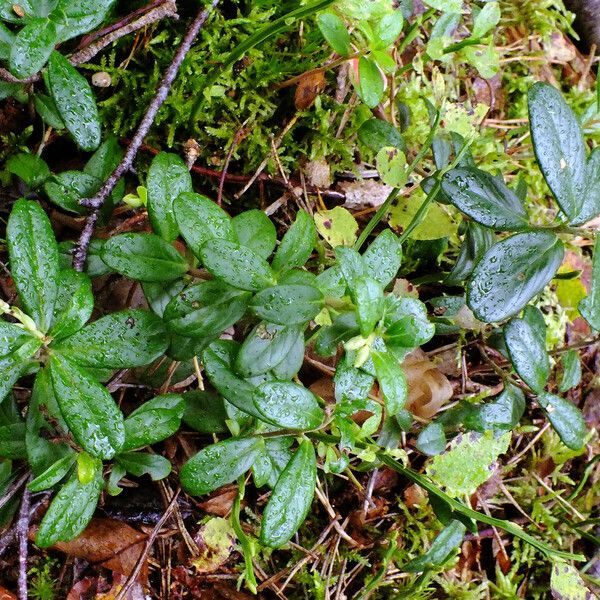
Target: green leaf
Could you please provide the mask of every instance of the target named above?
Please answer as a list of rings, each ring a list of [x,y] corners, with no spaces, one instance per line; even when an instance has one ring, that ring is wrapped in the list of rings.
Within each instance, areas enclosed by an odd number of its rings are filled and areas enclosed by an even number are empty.
[[[121,467],[127,472],[137,477],[140,477],[146,474],[150,476],[153,481],[157,481],[166,478],[171,472],[172,468],[169,460],[162,456],[143,453],[129,452],[125,452],[118,455],[115,459],[115,463]]]
[[[563,372],[559,388],[559,392],[564,393],[580,384],[582,377],[581,363],[579,357],[579,353],[574,349],[570,349],[561,356],[561,360],[563,367]]]
[[[355,312],[354,311],[341,314],[335,318],[331,326],[321,328],[315,341],[315,351],[322,356],[333,356],[336,352],[338,345],[359,334],[359,328]]]
[[[402,259],[402,249],[397,236],[390,229],[386,229],[377,236],[361,256],[366,269],[366,273],[381,284],[384,288],[394,280],[400,267]]]
[[[381,102],[384,92],[384,79],[377,65],[371,60],[364,56],[360,56],[358,64],[358,76],[356,86],[357,93],[363,102],[370,108],[375,108]]]
[[[427,316],[414,315],[410,314],[402,317],[387,327],[383,337],[387,346],[396,354],[406,349],[411,350],[424,344],[432,338],[435,332],[435,325],[427,320]]]
[[[0,372],[2,376],[0,379],[0,403],[8,395],[14,385],[18,380],[31,366],[31,359],[35,353],[39,350],[42,345],[42,341],[27,334],[19,340],[14,345],[5,349],[5,354],[0,356]],[[0,322],[0,346],[6,345],[2,338],[6,332],[5,322]]]
[[[47,76],[49,92],[53,99],[67,129],[81,149],[87,151],[93,151],[99,146],[101,139],[101,126],[97,106],[90,86],[85,78],[58,52],[53,52],[50,57]]]
[[[457,260],[452,270],[445,279],[445,283],[449,285],[456,285],[462,282],[469,277],[483,256],[493,244],[495,240],[494,232],[489,229],[474,222],[465,222],[466,231]]]
[[[122,447],[123,451],[139,448],[159,442],[173,435],[178,431],[185,408],[182,396],[177,394],[164,394],[156,397],[146,402],[130,414],[124,421],[125,433],[125,441]]]
[[[371,334],[379,321],[383,317],[384,303],[383,287],[375,280],[370,277],[366,276],[355,280],[352,292],[352,298],[356,308],[361,335],[365,338]]]
[[[600,235],[596,235],[593,257],[593,261],[591,281],[591,288],[589,294],[580,301],[578,308],[580,313],[594,330],[600,331]]]
[[[407,384],[405,375],[396,358],[390,353],[374,351],[371,354],[376,374],[385,402],[386,409],[391,416],[398,414],[404,407],[407,396]]]
[[[57,23],[53,20],[45,18],[31,18],[17,35],[11,48],[9,63],[11,73],[22,80],[33,75],[42,69],[50,57],[58,41]]]
[[[255,487],[261,487],[267,484],[270,488],[274,488],[281,474],[293,456],[290,447],[295,439],[289,435],[284,437],[265,439],[264,449],[256,459],[252,468]]]
[[[587,587],[583,579],[576,568],[561,560],[554,560],[552,566],[552,571],[550,581],[550,590],[553,598],[557,600],[593,600],[595,594]]]
[[[425,4],[437,10],[450,13],[461,13],[462,9],[462,0],[425,0]]]
[[[236,289],[219,281],[206,281],[184,289],[179,293],[167,304],[163,316],[168,328],[177,334],[192,337],[208,337],[217,336],[241,319],[246,311],[251,294]]]
[[[237,242],[231,219],[227,213],[214,202],[205,196],[196,193],[184,192],[174,199],[173,209],[179,230],[189,247],[196,256],[200,257],[200,249],[209,240],[224,240],[230,242]]]
[[[200,250],[200,257],[206,269],[215,277],[236,288],[249,291],[257,291],[274,284],[274,274],[266,261],[250,249],[233,242],[214,239],[205,243]]]
[[[40,524],[35,540],[37,546],[43,548],[49,547],[60,541],[69,541],[78,536],[84,530],[91,519],[96,508],[102,489],[102,464],[98,460],[94,479],[86,484],[81,484],[75,474],[69,482],[62,487],[51,503]]]
[[[185,288],[185,282],[181,279],[168,282],[146,282],[142,283],[143,292],[148,304],[152,311],[160,317],[163,317],[166,307],[173,298]]]
[[[320,211],[313,216],[318,233],[322,236],[329,245],[335,248],[340,245],[350,246],[355,243],[357,237],[358,225],[353,215],[346,209],[339,205],[331,210]]]
[[[27,487],[32,492],[40,492],[51,488],[64,479],[71,470],[77,459],[77,455],[73,452],[55,461],[52,465],[37,477],[30,482]]]
[[[191,458],[182,468],[180,472],[180,479],[182,487],[189,493],[193,495],[204,495],[224,485],[234,481],[252,467],[264,444],[261,437],[252,437],[232,438],[206,447]]]
[[[61,270],[59,277],[59,285],[54,310],[55,314],[54,324],[49,333],[53,340],[58,340],[70,336],[82,328],[91,317],[94,307],[94,300],[91,281],[88,275],[77,272],[70,268]]]
[[[268,259],[272,253],[276,245],[277,237],[275,226],[266,214],[260,210],[255,209],[245,211],[233,218],[231,222],[235,233],[241,245],[249,248],[262,258]]]
[[[300,326],[284,326],[261,322],[248,334],[241,347],[235,362],[236,369],[242,376],[247,377],[263,374],[274,368],[283,361],[296,342],[301,331]]]
[[[174,201],[181,193],[193,191],[191,175],[184,161],[176,154],[161,152],[152,161],[148,174],[146,186],[148,191],[148,201],[147,205],[149,218],[155,232],[169,243],[179,236],[179,228],[174,213],[173,205]]]
[[[303,330],[298,328],[296,339],[289,351],[281,362],[274,366],[271,371],[272,375],[277,379],[282,380],[288,380],[293,378],[300,370],[304,362],[306,344]]]
[[[252,401],[255,386],[238,375],[233,368],[233,364],[239,350],[239,346],[236,342],[225,340],[219,340],[214,342],[203,352],[202,359],[208,378],[217,391],[228,401],[241,411],[262,419],[262,414],[257,410]]]
[[[285,429],[304,430],[312,430],[320,426],[324,418],[324,414],[319,405],[317,397],[309,390],[295,383],[282,381],[274,381],[261,384],[253,393],[253,401],[263,420]]]
[[[558,396],[543,391],[538,397],[538,401],[546,413],[550,422],[564,444],[569,448],[575,450],[581,449],[585,443],[585,439],[588,433],[584,419],[580,410],[569,401]]]
[[[305,519],[311,506],[316,484],[316,459],[313,444],[309,441],[304,439],[300,444],[296,452],[280,476],[265,508],[262,520],[260,534],[260,540],[264,545],[275,548],[280,547],[291,539]]]
[[[510,431],[518,424],[525,410],[526,403],[524,394],[518,387],[508,384],[500,395],[491,402],[483,404],[477,407],[473,415],[468,415],[465,419],[465,426],[472,429],[482,432],[487,430],[496,431]]]
[[[553,277],[562,261],[564,253],[563,243],[553,233],[545,231],[533,231],[513,235],[493,245],[486,253],[475,269],[467,285],[467,303],[478,319],[485,322],[498,322],[516,314],[535,296],[540,293]]]
[[[497,25],[501,18],[501,14],[498,1],[486,2],[474,18],[472,37],[477,38],[481,38]]]
[[[123,445],[125,437],[123,415],[106,389],[76,364],[64,357],[54,353],[50,358],[49,365],[54,393],[62,415],[77,442],[91,455],[103,459],[109,459],[119,452]]]
[[[433,568],[442,566],[445,562],[449,560],[462,543],[466,529],[465,525],[459,520],[453,519],[438,535],[433,542],[430,548],[424,555],[420,556],[406,564],[401,568],[407,572],[422,572]]]
[[[315,317],[320,312],[323,302],[323,295],[316,287],[304,285],[280,285],[265,289],[256,294],[250,303],[250,307],[258,317],[269,322],[281,325],[293,325],[306,323]]]
[[[532,140],[537,161],[544,177],[562,210],[570,219],[576,216],[581,208],[585,188],[586,168],[586,153],[581,128],[572,110],[567,104],[558,90],[549,84],[538,82],[529,89],[528,98],[529,114]]]
[[[61,41],[65,41],[72,38],[88,32],[98,27],[105,19],[115,0],[59,0],[53,13],[54,14],[60,15],[61,28],[60,33]]]
[[[523,381],[535,392],[541,393],[548,381],[550,373],[550,364],[548,355],[546,351],[545,344],[534,329],[524,319],[513,319],[504,327],[504,336],[512,364]]]
[[[24,459],[27,457],[25,441],[25,424],[22,422],[16,422],[0,426],[0,455],[5,459]]]
[[[187,272],[188,266],[183,256],[168,242],[156,235],[143,233],[126,233],[116,235],[107,240],[102,250],[102,260],[114,270],[132,279],[148,282],[169,281],[177,279]]]
[[[167,348],[168,342],[165,326],[160,318],[147,310],[132,309],[108,314],[52,347],[83,367],[118,369],[137,367],[147,365],[161,356]]]
[[[110,135],[97,149],[84,166],[83,172],[87,174],[95,177],[102,181],[106,180],[114,171],[120,162],[123,156],[123,151],[119,142],[114,135]],[[117,185],[113,194],[119,189]]]
[[[457,436],[452,442],[449,450],[433,458],[427,469],[427,473],[436,485],[444,487],[449,496],[460,497],[474,493],[476,489],[490,478],[493,472],[493,466],[500,455],[507,451],[511,436],[510,431],[497,438],[489,431],[484,434],[470,433]]]
[[[81,215],[86,214],[86,208],[79,203],[79,199],[92,197],[98,190],[101,183],[99,179],[95,176],[78,171],[66,171],[53,176],[44,184],[44,191],[52,202],[64,210],[70,212]]]
[[[392,147],[384,147],[377,153],[376,160],[377,170],[382,181],[388,186],[396,188],[401,188],[406,184],[408,175],[406,159],[405,154],[399,149]]]
[[[335,13],[326,12],[318,15],[317,20],[317,24],[323,36],[337,54],[341,56],[347,56],[352,52],[350,35],[345,24]]]
[[[372,118],[363,122],[357,132],[359,141],[376,153],[380,151],[383,147],[392,147],[403,151],[407,148],[402,136],[396,127],[386,121],[376,118]]]
[[[58,248],[49,219],[44,211],[36,202],[20,199],[15,204],[9,217],[7,229],[7,242],[12,276],[24,309],[33,319],[40,330],[46,333],[52,324],[54,308],[57,292],[57,284],[59,268],[58,261]]]
[[[36,111],[47,125],[57,130],[61,130],[65,128],[65,124],[60,115],[53,99],[48,95],[39,92],[34,95],[34,103]]]
[[[202,390],[193,390],[183,394],[185,406],[185,411],[182,418],[185,424],[197,431],[208,434],[219,433],[227,431],[226,421],[228,417],[225,408],[223,399],[216,394]]]
[[[525,229],[529,226],[527,214],[521,201],[515,193],[498,178],[474,167],[454,168],[442,177],[442,189],[453,205],[479,223],[493,229],[501,231],[516,231]]]
[[[430,456],[441,454],[445,449],[447,441],[443,425],[438,422],[431,422],[425,427],[420,432],[417,439],[416,446],[419,451]]]
[[[397,8],[393,11],[384,15],[375,22],[373,29],[373,35],[375,42],[375,48],[385,49],[393,44],[401,33],[404,19],[401,10]]]
[[[283,237],[272,261],[272,267],[278,274],[294,268],[304,266],[311,255],[317,241],[317,234],[314,222],[310,216],[302,210],[297,213],[295,220]]]
[[[595,147],[589,155],[586,165],[585,172],[585,190],[583,195],[581,208],[578,214],[571,219],[571,224],[576,226],[583,225],[597,216],[600,212],[600,147]]]
[[[35,189],[42,185],[51,175],[49,168],[45,161],[36,155],[25,153],[20,153],[10,157],[5,164],[5,169],[9,172],[19,177],[31,189]]]
[[[335,254],[337,262],[349,289],[353,288],[356,280],[370,274],[363,259],[357,251],[353,248],[348,248],[340,246],[335,249]]]
[[[11,30],[2,23],[0,23],[0,60],[4,61],[8,61],[10,56],[11,49],[14,43],[15,37]]]
[[[337,364],[334,378],[335,390],[335,398],[337,403],[353,403],[357,401],[365,400],[371,392],[375,378],[361,369],[355,368],[349,358],[347,353],[342,358]]]

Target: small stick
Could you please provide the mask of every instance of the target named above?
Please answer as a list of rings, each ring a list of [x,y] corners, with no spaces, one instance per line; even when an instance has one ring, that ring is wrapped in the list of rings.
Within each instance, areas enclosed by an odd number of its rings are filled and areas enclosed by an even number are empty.
[[[19,545],[19,562],[18,585],[18,591],[20,600],[27,600],[28,596],[27,585],[27,568],[28,546],[28,536],[30,513],[30,492],[26,485],[22,497],[17,524],[17,534]],[[32,478],[29,475],[28,481]]]
[[[212,9],[217,5],[219,0],[212,0],[210,7],[199,12],[187,31],[180,45],[164,75],[156,93],[139,125],[137,130],[120,163],[106,181],[98,193],[92,198],[79,200],[81,205],[89,207],[93,211],[87,216],[86,224],[73,253],[73,268],[78,271],[83,271],[90,243],[101,208],[121,178],[130,169],[136,155],[153,123],[157,113],[167,97],[179,69],[201,28],[208,18]]]

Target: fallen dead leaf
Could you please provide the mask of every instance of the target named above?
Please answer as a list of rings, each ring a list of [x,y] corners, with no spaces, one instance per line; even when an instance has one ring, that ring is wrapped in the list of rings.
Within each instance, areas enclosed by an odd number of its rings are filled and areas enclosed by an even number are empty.
[[[17,596],[13,594],[4,588],[4,587],[0,586],[0,600],[17,600]]]
[[[218,570],[220,566],[226,562],[229,558],[233,549],[236,536],[228,520],[220,517],[214,517],[209,520],[200,527],[194,538],[194,540],[198,546],[200,554],[190,561],[198,574],[212,573]]]
[[[207,500],[197,505],[208,514],[225,517],[230,513],[238,490],[237,485],[228,485],[218,490]]]
[[[323,71],[314,71],[306,73],[302,76],[296,88],[294,100],[295,106],[297,110],[304,110],[308,108],[312,105],[316,98],[325,88],[325,76]]]

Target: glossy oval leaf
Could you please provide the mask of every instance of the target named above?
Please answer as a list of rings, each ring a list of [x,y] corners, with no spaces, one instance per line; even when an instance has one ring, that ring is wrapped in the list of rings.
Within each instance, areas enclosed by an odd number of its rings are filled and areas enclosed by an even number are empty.
[[[29,20],[16,36],[11,48],[9,63],[11,73],[22,80],[39,72],[45,65],[59,40],[57,23],[52,19],[34,17]]]
[[[322,293],[316,287],[304,285],[281,285],[265,289],[256,294],[249,305],[256,315],[267,321],[281,325],[293,325],[305,323],[314,318],[321,310],[324,298]]]
[[[390,229],[386,229],[376,237],[362,255],[362,260],[365,266],[367,274],[381,284],[384,288],[392,282],[395,278],[401,265],[402,259],[402,249],[397,237]]]
[[[568,400],[546,392],[544,392],[538,396],[538,401],[545,411],[551,424],[565,445],[574,450],[578,450],[582,448],[585,442],[588,432],[583,416],[580,410]]]
[[[165,327],[161,319],[151,312],[137,309],[131,309],[110,314],[95,321],[71,336],[63,340],[54,347],[57,351],[84,367],[116,369],[139,367],[149,364],[161,356],[167,348],[168,338]]]
[[[303,267],[310,257],[317,241],[317,231],[312,218],[303,209],[297,213],[295,220],[283,237],[272,262],[272,268],[279,273],[298,267]]]
[[[30,482],[27,487],[32,492],[40,492],[51,488],[65,478],[77,460],[77,455],[74,451],[59,459],[37,477]]]
[[[183,256],[168,242],[156,235],[143,233],[126,233],[116,235],[107,240],[103,247],[101,255],[104,262],[117,272],[130,278],[146,282],[171,281],[177,279],[187,272],[188,266]]]
[[[124,443],[125,433],[123,416],[108,391],[78,365],[65,357],[53,353],[50,359],[49,365],[54,393],[63,418],[77,441],[90,455],[102,459],[109,459],[119,452]]]
[[[254,405],[261,415],[263,420],[285,429],[304,430],[312,430],[320,426],[324,418],[324,414],[315,395],[309,390],[295,383],[282,381],[262,383],[254,392],[253,397]]]
[[[291,539],[305,519],[311,506],[316,484],[317,471],[316,458],[314,448],[310,441],[303,440],[286,467],[281,474],[270,497],[263,514],[260,533],[260,540],[264,545],[275,548],[280,547]]]
[[[260,437],[245,437],[243,438],[234,438],[213,444],[203,449],[191,458],[182,468],[180,472],[180,479],[182,487],[189,493],[193,495],[201,495],[209,493],[222,486],[232,482],[251,468],[262,448],[264,443]]]
[[[544,231],[534,231],[515,234],[497,243],[488,250],[475,269],[467,284],[467,303],[478,319],[485,322],[498,322],[517,314],[530,300],[544,289],[556,272],[562,261],[564,253],[564,244],[553,233]]]
[[[61,270],[59,277],[59,283],[57,296],[55,304],[55,322],[49,333],[53,340],[58,340],[70,336],[82,328],[91,317],[94,307],[94,299],[91,280],[87,274],[77,272],[70,268]]]
[[[318,15],[317,20],[317,24],[323,36],[337,54],[341,56],[348,56],[351,52],[351,44],[350,35],[347,28],[342,19],[333,13],[326,12]]]
[[[370,277],[362,277],[355,280],[354,286],[352,290],[352,298],[356,308],[361,334],[365,338],[371,334],[379,321],[383,317],[384,303],[384,299],[383,288],[380,283]]]
[[[79,204],[79,200],[83,198],[88,198],[94,195],[99,189],[101,182],[97,177],[80,171],[66,171],[53,176],[44,184],[44,190],[51,202],[66,211],[82,215],[86,213],[86,208]]]
[[[537,162],[548,185],[564,213],[570,218],[575,217],[578,213],[582,204],[585,185],[586,153],[581,129],[576,117],[558,90],[548,83],[537,82],[531,87],[528,94],[528,101],[531,135]]]
[[[381,102],[384,92],[384,81],[383,76],[376,63],[364,56],[361,56],[358,61],[358,74],[356,90],[361,99],[369,108],[373,109]]]
[[[545,344],[535,330],[524,319],[513,319],[504,327],[504,336],[512,364],[523,381],[535,392],[541,393],[548,381],[550,373],[550,363]]]
[[[91,31],[100,25],[106,17],[115,0],[58,0],[56,8],[56,12],[61,15],[61,40],[64,41]]]
[[[173,206],[174,201],[181,193],[193,191],[191,175],[185,163],[177,154],[161,152],[152,161],[148,174],[146,185],[148,192],[147,206],[149,218],[155,233],[170,243],[179,236],[179,228],[175,216]]]
[[[255,209],[242,212],[232,219],[232,225],[240,244],[249,248],[264,259],[268,259],[272,253],[275,247],[277,239],[276,229],[273,223],[263,211]]]
[[[579,311],[584,318],[595,331],[600,331],[600,236],[597,233],[594,248],[591,282],[591,287],[587,296],[581,300],[578,307]]]
[[[67,129],[81,149],[87,151],[93,151],[99,146],[101,139],[101,126],[97,106],[90,86],[86,79],[73,67],[67,59],[57,52],[53,52],[50,57],[47,76],[49,91],[64,122]]]
[[[137,477],[145,475],[149,475],[154,482],[165,478],[171,473],[172,467],[170,461],[163,456],[139,452],[122,452],[115,459],[115,463],[129,473]]]
[[[559,392],[564,393],[580,384],[582,377],[582,369],[578,351],[574,349],[570,349],[561,356],[561,362],[563,369],[562,375],[559,387]]]
[[[391,147],[406,151],[406,145],[398,129],[386,121],[376,118],[371,118],[362,123],[357,133],[359,141],[372,150],[377,154],[383,147]]]
[[[528,217],[522,202],[516,194],[498,178],[474,167],[454,168],[442,177],[442,189],[453,205],[479,223],[493,229],[501,231],[518,231],[529,227]]]
[[[371,355],[376,374],[385,402],[386,409],[390,415],[397,415],[404,407],[408,392],[406,378],[402,369],[397,360],[391,353],[387,352],[374,351]]]
[[[238,289],[250,291],[258,291],[275,283],[273,272],[266,261],[250,249],[233,242],[222,240],[210,240],[204,244],[200,251],[200,257],[206,269],[218,279]]]
[[[57,291],[57,283],[59,271],[59,263],[58,248],[49,219],[43,209],[35,202],[19,198],[15,204],[9,217],[7,229],[7,241],[11,273],[24,309],[33,319],[40,330],[46,333],[52,324]]]

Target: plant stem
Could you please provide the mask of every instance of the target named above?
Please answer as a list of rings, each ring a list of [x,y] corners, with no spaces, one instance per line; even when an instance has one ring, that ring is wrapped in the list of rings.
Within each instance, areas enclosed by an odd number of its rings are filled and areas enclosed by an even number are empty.
[[[83,271],[90,243],[101,208],[114,189],[121,177],[130,169],[134,159],[143,141],[151,127],[158,111],[164,102],[174,81],[179,69],[201,28],[208,18],[212,9],[218,4],[219,0],[212,0],[210,7],[200,11],[188,29],[180,45],[164,75],[156,93],[138,127],[128,147],[122,160],[96,195],[92,198],[79,200],[81,204],[92,209],[86,220],[85,226],[75,247],[73,254],[73,268],[78,271]]]

